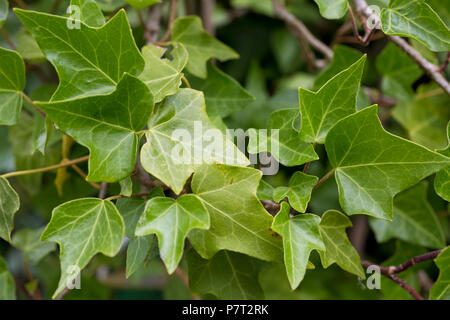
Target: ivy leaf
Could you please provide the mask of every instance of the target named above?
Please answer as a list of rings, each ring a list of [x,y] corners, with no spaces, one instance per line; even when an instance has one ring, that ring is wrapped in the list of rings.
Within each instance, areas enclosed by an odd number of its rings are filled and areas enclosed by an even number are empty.
[[[36,265],[43,258],[48,254],[56,249],[55,243],[47,242],[43,242],[39,240],[44,230],[44,227],[36,229],[22,229],[14,233],[12,240],[12,244],[17,248],[21,250],[24,255],[25,260],[31,263]]]
[[[447,247],[442,251],[434,261],[440,270],[439,276],[437,280],[430,290],[430,299],[435,300],[450,300],[450,247]]]
[[[277,161],[286,166],[297,166],[312,161],[317,160],[318,156],[315,152],[312,144],[303,142],[299,138],[298,131],[294,128],[294,124],[298,117],[299,113],[297,109],[285,109],[276,111],[271,114],[268,126],[269,132],[265,129],[257,131],[253,129],[249,131],[249,138],[248,149],[249,153],[255,154],[261,152],[269,152]]]
[[[312,250],[322,251],[326,249],[321,237],[319,230],[320,217],[313,214],[301,214],[290,218],[290,207],[287,203],[283,202],[279,211],[273,220],[272,229],[283,237],[284,259],[285,265],[289,281],[292,289],[296,289],[304,277],[308,264],[310,254]]]
[[[444,199],[450,202],[450,165],[437,173],[434,182],[434,186],[436,193]],[[446,149],[438,151],[442,154],[450,158],[450,121],[447,126],[447,135],[448,145]]]
[[[71,0],[71,6],[78,6],[80,9],[80,20],[90,27],[102,27],[105,23],[105,19],[103,14],[100,8],[97,3],[93,0]]]
[[[335,169],[335,178],[338,185],[340,205],[348,215],[361,214],[366,214],[377,218],[389,220],[393,220],[393,197],[400,192],[414,185],[424,178],[449,165],[450,159],[429,150],[421,146],[393,135],[384,130],[377,116],[377,106],[371,106],[343,119],[334,126],[330,131],[325,144],[326,149],[330,162]]]
[[[205,96],[208,116],[218,116],[224,118],[240,110],[254,101],[256,99],[248,92],[235,80],[210,63],[208,63],[207,72],[208,76],[205,80],[198,78],[191,78],[190,83],[192,87],[203,92]]]
[[[382,92],[387,95],[402,100],[411,100],[414,94],[412,87],[412,85],[416,80],[420,78],[423,73],[416,63],[409,58],[404,52],[393,43],[389,43],[380,55],[376,58],[376,65],[378,72],[383,75],[382,84]]]
[[[0,237],[9,242],[11,241],[11,232],[14,227],[14,216],[18,210],[20,206],[20,200],[18,195],[5,178],[0,177]]]
[[[220,299],[229,300],[244,300],[264,299],[264,294],[257,277],[262,265],[261,261],[252,258],[247,255],[237,253],[223,250],[214,255],[210,260],[205,260],[192,249],[186,254],[188,268],[189,288],[194,292],[202,295],[211,294]]]
[[[325,246],[325,251],[319,251],[323,267],[327,268],[334,263],[338,264],[342,269],[354,274],[363,279],[365,279],[365,274],[361,264],[359,255],[348,239],[345,228],[352,227],[350,219],[338,211],[334,210],[329,210],[323,214],[319,226],[319,230]]]
[[[201,92],[190,89],[181,89],[177,94],[169,97],[157,107],[149,123],[149,129],[146,134],[147,140],[141,151],[141,158],[142,164],[146,171],[153,175],[170,187],[177,195],[181,192],[186,181],[196,169],[204,163],[211,163],[215,162],[247,166],[249,162],[233,143],[224,136],[220,130],[216,128],[206,114],[204,98]]]
[[[274,190],[273,199],[278,202],[282,201],[286,196],[289,200],[289,203],[293,208],[299,212],[304,213],[306,210],[309,202],[311,198],[311,194],[314,186],[318,181],[317,177],[305,174],[301,172],[295,172],[290,179],[289,183],[289,187],[279,187]]]
[[[441,19],[437,13],[423,0],[392,0],[388,8],[381,9],[381,17],[382,29],[385,34],[408,37],[415,39],[427,46],[430,50],[438,52],[450,50],[450,30]]]
[[[4,24],[7,19],[9,11],[9,4],[8,0],[0,0],[0,28],[2,28]]]
[[[144,61],[134,41],[131,30],[124,10],[119,11],[116,15],[103,26],[99,28],[88,27],[84,22],[80,22],[80,29],[68,29],[69,18],[19,9],[15,9],[16,14],[33,36],[46,57],[54,66],[58,73],[60,80],[59,86],[52,98],[53,101],[71,99],[109,93],[113,91],[125,72],[134,75],[140,74],[144,67]]]
[[[346,116],[356,112],[356,106],[357,96],[364,67],[366,56],[364,56],[355,63],[332,78],[317,92],[312,92],[300,87],[299,94],[301,119],[300,140],[312,143],[324,143],[329,130],[332,128],[335,123]]]
[[[450,119],[450,99],[448,95],[436,88],[436,86],[429,86],[423,85],[418,88],[418,93],[412,101],[400,101],[393,110],[392,115],[407,131],[409,138],[413,141],[423,145],[431,149],[441,148],[445,147],[447,142],[446,131],[447,124]]]
[[[0,49],[0,125],[13,125],[18,122],[23,99],[22,92],[25,86],[25,65],[22,58],[17,52],[1,48]]]
[[[0,300],[15,300],[16,298],[16,292],[14,280],[10,273],[8,272],[7,265],[4,259],[0,256]]]
[[[36,103],[65,133],[71,136],[79,143],[87,147],[90,151],[88,181],[95,181],[112,182],[119,181],[130,175],[135,166],[139,141],[138,131],[144,128],[146,123],[150,116],[153,108],[153,100],[146,85],[135,77],[125,74],[123,78],[119,83],[116,90],[110,94],[81,98],[75,100],[44,103]]]
[[[209,230],[193,230],[189,235],[189,239],[195,249],[202,257],[210,259],[217,251],[224,249],[243,253],[262,260],[277,261],[281,260],[282,254],[282,247],[279,239],[274,236],[270,230],[273,218],[264,208],[256,196],[256,192],[262,175],[261,171],[255,169],[222,165],[203,165],[194,175],[191,185],[193,191],[201,200],[209,212],[211,221]],[[233,201],[224,201],[224,199],[233,199]]]
[[[149,88],[155,99],[155,102],[160,102],[167,96],[175,94],[180,86],[183,75],[182,71],[185,67],[188,61],[188,53],[184,46],[180,43],[176,44],[171,52],[172,61],[162,57],[165,53],[166,49],[155,46],[147,46],[143,47],[142,52],[145,62],[144,70],[139,77]]]
[[[397,195],[394,200],[394,218],[392,222],[374,219],[370,219],[370,224],[375,233],[376,238],[379,243],[385,242],[392,238],[397,238],[410,243],[432,248],[441,248],[445,246],[445,240],[444,233],[436,216],[433,209],[427,200],[427,195],[428,183],[421,183]]]
[[[173,22],[172,41],[182,43],[186,48],[189,54],[189,60],[186,69],[192,74],[200,78],[206,78],[207,74],[206,63],[210,58],[216,58],[220,61],[225,61],[231,59],[237,59],[239,56],[234,50],[208,34],[204,30],[202,26],[202,22],[200,18],[196,16],[187,16],[178,18]]]
[[[174,272],[182,258],[185,240],[189,232],[194,229],[208,229],[210,225],[210,220],[208,212],[202,202],[194,195],[183,195],[175,200],[171,198],[163,197],[154,198],[148,201],[145,208],[144,213],[139,222],[136,229],[136,236],[145,236],[151,234],[156,234],[158,238],[160,251],[160,255],[165,264],[169,275]]]
[[[137,9],[141,10],[153,5],[161,2],[161,0],[124,0],[128,3],[133,7]]]
[[[123,220],[120,214],[116,208],[110,201],[93,198],[85,198],[67,202],[57,207],[53,210],[51,220],[41,237],[41,241],[51,241],[60,244],[61,275],[58,287],[53,296],[54,299],[77,277],[79,273],[89,262],[92,257],[98,253],[102,253],[110,257],[114,256],[120,248],[123,241],[124,233],[125,229]]]
[[[261,180],[258,186],[257,193],[257,197],[261,200],[273,200],[274,187],[264,180]]]
[[[120,181],[119,181],[121,192],[120,190],[120,195],[127,197],[129,197],[132,195],[133,191],[133,185],[131,177],[126,177],[126,178]]]
[[[320,14],[324,17],[328,19],[340,19],[346,14],[348,5],[348,1],[346,0],[314,0],[317,4],[318,5],[320,10]]]

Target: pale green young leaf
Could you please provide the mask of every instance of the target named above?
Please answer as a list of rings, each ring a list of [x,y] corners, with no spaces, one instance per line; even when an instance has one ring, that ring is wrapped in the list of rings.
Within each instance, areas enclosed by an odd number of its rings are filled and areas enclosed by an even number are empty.
[[[17,52],[1,48],[0,49],[0,125],[13,125],[18,122],[23,99],[22,92],[25,86],[25,65],[23,60]]]
[[[79,272],[86,266],[94,255],[98,253],[102,253],[110,257],[114,256],[120,248],[123,241],[125,228],[123,219],[117,209],[110,201],[93,198],[85,198],[67,202],[57,207],[53,210],[51,220],[41,237],[41,241],[50,241],[58,243],[60,247],[61,275],[58,286],[52,297],[55,298],[77,277]]]
[[[124,0],[128,3],[135,8],[141,10],[153,5],[161,2],[161,0]]]
[[[16,298],[16,290],[14,280],[10,273],[8,272],[7,265],[4,259],[0,256],[0,300],[15,300]]]
[[[121,188],[120,195],[127,197],[129,197],[132,195],[133,191],[133,185],[132,180],[130,176],[129,176],[124,179],[119,181],[120,187]]]
[[[8,0],[0,0],[0,28],[2,28],[4,24],[7,19],[9,10],[9,4]]]
[[[255,169],[222,165],[203,165],[194,175],[191,185],[193,191],[201,200],[209,212],[211,221],[209,230],[193,230],[188,237],[194,248],[202,257],[210,259],[216,252],[223,249],[243,253],[262,260],[277,261],[282,260],[282,245],[279,239],[273,235],[270,229],[273,219],[271,215],[266,211],[255,194],[262,176],[261,171]]]
[[[370,225],[374,231],[378,243],[386,242],[392,238],[396,238],[414,244],[420,245],[426,247],[439,249],[445,246],[445,240],[444,233],[431,205],[428,203],[427,196],[428,183],[421,183],[397,195],[394,199],[394,217],[393,221],[389,221],[374,219],[370,219]]]
[[[44,242],[40,240],[40,238],[45,228],[44,227],[36,229],[20,229],[19,231],[15,232],[12,238],[12,245],[22,251],[25,260],[33,264],[36,264],[43,258],[48,254],[56,249],[56,244],[51,242]]]
[[[143,71],[139,77],[149,88],[155,99],[155,103],[162,101],[167,96],[175,94],[178,90],[181,84],[183,74],[182,72],[188,61],[188,54],[186,48],[180,43],[176,43],[171,53],[173,59],[162,58],[166,51],[166,49],[151,45],[143,47],[142,54],[145,61],[145,66]]]
[[[68,29],[69,18],[19,9],[15,9],[16,14],[33,36],[46,57],[54,66],[58,73],[60,81],[59,86],[52,99],[53,101],[71,99],[107,93],[113,91],[125,72],[134,75],[140,74],[144,67],[144,61],[134,41],[125,11],[121,10],[101,28],[92,28],[80,21],[80,29]]]
[[[294,173],[291,177],[289,181],[289,187],[279,187],[274,190],[273,197],[275,201],[279,202],[287,197],[291,206],[299,212],[304,213],[306,210],[309,202],[311,198],[311,194],[314,186],[318,181],[317,177],[305,174],[299,171]]]
[[[229,300],[244,300],[264,299],[264,293],[258,281],[257,275],[261,269],[262,262],[243,254],[223,250],[214,255],[210,260],[205,260],[192,249],[186,255],[188,267],[189,288],[195,293],[202,295],[211,294],[220,299]]]
[[[326,268],[335,263],[344,270],[354,274],[363,279],[365,278],[365,274],[361,264],[359,254],[349,241],[346,231],[347,228],[352,227],[350,219],[338,211],[334,210],[329,210],[322,215],[319,226],[319,230],[325,246],[325,250],[319,252],[320,254],[322,265]]]
[[[290,207],[287,203],[283,202],[279,211],[273,220],[272,229],[280,235],[283,239],[284,257],[285,266],[290,284],[292,289],[296,289],[304,277],[308,264],[310,254],[312,250],[316,250],[321,251],[325,250],[325,246],[322,240],[319,230],[320,217],[313,214],[301,214],[290,218]]]
[[[384,130],[378,118],[376,106],[372,106],[345,118],[336,124],[330,131],[325,144],[326,150],[330,161],[335,170],[335,177],[339,191],[339,200],[342,208],[348,215],[364,214],[387,220],[393,220],[393,197],[400,192],[416,184],[424,178],[444,168],[450,164],[450,159],[414,143],[391,134]]]
[[[364,56],[348,68],[339,73],[331,79],[317,92],[313,92],[300,88],[299,92],[300,110],[301,117],[300,140],[312,143],[324,143],[329,130],[341,119],[355,112],[358,92],[366,58],[366,56]]]
[[[216,58],[220,61],[224,61],[238,58],[239,56],[234,50],[208,34],[204,30],[202,26],[202,22],[200,18],[196,16],[184,16],[176,19],[173,24],[172,41],[182,43],[186,48],[189,54],[189,60],[187,64],[187,70],[194,75],[201,78],[206,78],[207,74],[206,62],[211,58]]]
[[[204,163],[220,163],[247,166],[250,162],[238,149],[220,130],[216,128],[207,115],[204,98],[201,92],[190,89],[180,89],[178,93],[165,99],[156,109],[149,123],[149,128],[146,134],[147,140],[141,151],[141,158],[142,164],[146,171],[158,178],[178,194],[181,192],[186,181],[196,169]]]
[[[389,35],[401,36],[413,38],[427,46],[431,51],[450,51],[450,30],[435,11],[423,0],[392,0],[388,8],[384,8],[381,12],[381,20],[383,32]]]
[[[268,130],[250,130],[249,135],[248,152],[254,154],[261,152],[269,152],[277,161],[286,166],[297,166],[312,161],[317,160],[318,156],[315,152],[311,143],[302,142],[299,138],[298,131],[295,129],[294,124],[299,115],[298,109],[284,109],[276,111],[271,114],[268,126]]]
[[[0,238],[10,242],[11,238],[10,236],[12,231],[14,227],[14,216],[18,210],[20,206],[20,200],[18,195],[5,178],[0,177]]]
[[[23,59],[29,62],[38,63],[45,61],[45,57],[39,47],[37,43],[29,32],[24,28],[23,28],[17,33],[16,38],[17,44],[16,49]]]
[[[144,128],[153,108],[153,100],[146,85],[138,79],[126,73],[114,92],[104,95],[81,98],[73,100],[44,103],[36,103],[56,124],[59,128],[72,137],[79,143],[87,147],[90,151],[88,181],[116,182],[128,177],[135,167],[139,140],[138,131]]]
[[[202,202],[194,195],[183,195],[175,200],[171,198],[163,197],[154,198],[148,201],[145,208],[144,213],[137,226],[135,234],[140,237],[152,234],[156,234],[158,239],[160,251],[160,255],[166,266],[168,273],[171,274],[175,271],[183,255],[185,239],[190,231],[194,229],[208,229],[210,225],[210,219],[209,214]]]
[[[348,0],[314,0],[317,4],[319,6],[320,12],[322,16],[328,19],[339,19],[343,17],[347,11],[348,4]]]
[[[80,16],[80,20],[90,27],[102,27],[105,23],[105,19],[103,13],[98,5],[95,0],[71,0],[70,6],[77,6],[80,10],[79,12]],[[74,13],[74,11],[71,12]]]
[[[434,187],[437,194],[445,200],[450,202],[450,165],[437,173],[434,182]],[[450,158],[450,120],[447,127],[447,143],[448,145],[446,149],[440,150],[438,152]]]
[[[439,269],[439,276],[437,280],[433,286],[430,291],[430,300],[450,300],[450,246],[444,249],[434,261]]]
[[[208,116],[219,116],[224,118],[240,110],[253,102],[255,98],[241,86],[238,82],[215,66],[208,62],[207,73],[208,75],[206,79],[194,78],[190,78],[190,83],[193,88],[204,92],[207,109]]]

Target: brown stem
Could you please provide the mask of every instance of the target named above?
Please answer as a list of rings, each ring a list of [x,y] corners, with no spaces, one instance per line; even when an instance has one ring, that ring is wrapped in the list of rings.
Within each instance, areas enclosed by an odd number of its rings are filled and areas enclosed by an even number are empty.
[[[3,29],[0,30],[0,31],[3,37],[8,44],[12,50],[16,50],[16,47],[10,38],[7,32]]]
[[[163,36],[160,40],[160,42],[165,42],[170,38],[172,31],[172,25],[176,18],[177,8],[177,0],[171,0],[170,9],[170,16],[168,25],[166,33]]]
[[[35,280],[32,274],[28,263],[24,257],[23,260],[23,264],[25,272],[29,281],[30,282],[34,282]],[[40,292],[38,287],[37,286],[35,290],[33,293],[34,299],[37,300],[42,300],[42,296]]]
[[[18,280],[14,278],[14,281],[17,288],[30,300],[36,300],[35,297],[32,296]]]
[[[389,275],[388,278],[395,282],[408,292],[414,299],[419,300],[424,300],[424,299],[418,292],[402,279],[395,275]]]
[[[93,187],[99,190],[101,189],[101,186],[99,184],[87,181],[86,181],[86,177],[87,177],[86,173],[82,170],[77,165],[73,164],[72,166],[71,164],[71,168],[78,173],[81,177]]]
[[[439,66],[439,72],[444,72],[447,68],[450,62],[450,52],[448,52],[446,58],[444,62],[441,66],[440,68]]]
[[[336,169],[333,169],[330,171],[324,176],[319,180],[313,188],[314,191],[316,189],[330,177],[335,173]]]
[[[98,198],[103,199],[105,199],[107,193],[108,187],[108,183],[103,182],[101,185],[101,187],[99,193]]]

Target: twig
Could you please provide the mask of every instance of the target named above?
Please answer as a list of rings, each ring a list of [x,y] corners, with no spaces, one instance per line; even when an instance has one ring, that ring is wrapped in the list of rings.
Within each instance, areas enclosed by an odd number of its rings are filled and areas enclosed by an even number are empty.
[[[101,189],[101,186],[98,184],[93,182],[87,181],[86,180],[87,175],[86,174],[84,171],[75,164],[73,164],[72,163],[71,168],[75,171],[88,183],[93,187],[99,190]]]
[[[119,195],[110,197],[104,200],[108,200],[110,201],[119,199],[130,198],[145,197],[149,195],[150,194],[146,192],[146,193],[133,194],[129,196]]]
[[[16,278],[14,278],[15,284],[18,289],[30,300],[35,300],[35,299]]]
[[[32,274],[28,263],[24,257],[23,258],[23,264],[25,272],[28,278],[29,282],[34,282],[35,280]],[[38,287],[36,287],[33,293],[34,299],[38,300],[42,300],[42,296],[40,292]]]
[[[330,177],[335,173],[336,169],[333,169],[330,171],[317,182],[315,186],[314,184],[313,190],[315,190],[316,189]]]
[[[444,72],[447,68],[450,62],[450,52],[448,52],[446,58],[444,62],[441,66],[440,68],[439,66],[439,72]]]
[[[10,38],[7,32],[2,28],[0,31],[3,37],[8,44],[12,50],[16,50],[16,46],[15,45]]]
[[[166,42],[169,38],[171,35],[172,31],[172,27],[173,23],[176,18],[177,8],[177,0],[171,0],[170,9],[170,16],[167,30],[166,31],[166,32],[160,40],[160,42]]]
[[[359,34],[354,15],[352,8],[349,4],[348,8],[350,15],[350,19],[352,26],[354,35],[359,42],[364,46],[367,46],[370,41],[371,37],[373,34],[375,30],[375,28],[368,28],[368,27],[365,20],[363,22],[362,20],[363,27],[365,31],[365,34],[362,38]]]
[[[214,13],[213,13],[215,2],[215,0],[202,0],[202,8],[201,6],[203,24],[206,31],[208,33],[213,36],[215,35],[215,27],[214,23],[213,18]]]
[[[105,199],[107,193],[108,187],[108,183],[103,182],[101,185],[101,187],[99,193],[98,198],[103,199]]]
[[[182,82],[183,81],[187,88],[191,88],[191,86],[187,78],[183,75],[181,78]]]
[[[414,299],[419,300],[424,300],[424,299],[418,292],[402,279],[395,275],[392,275],[388,276],[388,278],[395,282],[407,291]]]

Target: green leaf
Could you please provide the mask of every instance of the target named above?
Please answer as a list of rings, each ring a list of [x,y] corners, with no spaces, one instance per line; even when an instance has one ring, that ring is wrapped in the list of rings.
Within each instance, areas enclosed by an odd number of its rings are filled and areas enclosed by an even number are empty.
[[[273,220],[272,229],[283,237],[284,261],[289,281],[292,289],[296,289],[304,277],[308,264],[310,254],[312,250],[322,251],[326,249],[321,237],[319,230],[320,217],[313,214],[301,214],[290,218],[290,207],[287,203],[283,202],[279,211]]]
[[[181,192],[186,181],[198,167],[205,163],[222,163],[247,166],[249,162],[233,143],[224,136],[220,130],[216,128],[206,114],[204,98],[201,92],[190,89],[181,89],[177,94],[169,97],[157,107],[149,123],[149,128],[146,134],[147,140],[141,151],[141,161],[145,170],[169,186],[177,195]]]
[[[100,8],[97,3],[93,0],[71,0],[70,6],[78,6],[80,10],[80,20],[90,27],[102,27],[105,23],[105,19],[103,14]]]
[[[416,80],[420,78],[423,73],[416,63],[398,47],[393,43],[389,43],[380,55],[376,58],[376,66],[379,73],[383,75],[382,84],[382,90],[383,94],[402,100],[411,100],[414,94],[412,87],[412,85]]]
[[[161,2],[161,0],[124,0],[128,3],[135,8],[140,10],[153,5]]]
[[[274,187],[264,180],[261,180],[258,186],[257,193],[257,195],[258,199],[263,200],[273,200]]]
[[[9,4],[8,0],[0,0],[0,28],[2,28],[4,24],[7,19],[9,11]]]
[[[144,213],[139,222],[136,229],[136,236],[145,236],[151,234],[156,234],[159,242],[160,255],[165,264],[169,274],[173,273],[181,260],[183,253],[185,240],[189,232],[194,229],[208,229],[210,225],[210,221],[209,214],[202,202],[194,195],[183,195],[175,200],[171,198],[163,197],[154,198],[148,201],[145,208]]]
[[[335,123],[346,116],[356,112],[356,103],[362,75],[366,59],[365,55],[355,63],[329,80],[319,91],[313,92],[300,88],[299,93],[301,119],[300,140],[313,143],[324,143],[329,130],[333,127]]]
[[[153,100],[146,85],[135,77],[125,74],[123,78],[119,83],[116,90],[110,94],[81,98],[73,100],[45,103],[36,103],[65,133],[71,136],[79,143],[87,147],[90,151],[88,181],[97,181],[112,182],[119,181],[129,176],[135,167],[139,140],[138,131],[144,128],[152,112],[153,106]]]
[[[188,53],[184,46],[180,43],[174,45],[173,49],[170,53],[173,57],[171,61],[163,57],[166,51],[166,49],[151,45],[143,47],[142,54],[145,61],[145,65],[144,70],[139,77],[149,88],[155,99],[155,102],[160,102],[167,96],[175,94],[180,87],[183,75],[182,71],[185,67],[188,61]]]
[[[324,17],[328,19],[340,19],[346,14],[348,5],[348,1],[346,0],[314,0],[317,4],[318,5],[320,10],[320,14]]]
[[[385,34],[392,35],[401,36],[413,38],[427,46],[431,51],[450,51],[450,30],[441,19],[437,13],[426,3],[422,0],[392,0],[388,8],[381,9],[381,17],[382,29]]]
[[[429,86],[421,85],[418,90],[418,93],[413,101],[403,101],[399,102],[392,112],[394,119],[400,123],[407,131],[409,138],[413,141],[432,149],[441,148],[445,147],[447,142],[446,129],[448,121],[450,121],[450,99],[448,95],[433,85]]]
[[[173,22],[172,41],[182,43],[186,48],[189,54],[189,60],[187,66],[187,70],[192,74],[201,78],[206,78],[207,74],[206,63],[210,58],[216,58],[220,61],[225,61],[231,59],[236,59],[240,56],[232,49],[218,40],[214,38],[204,31],[201,19],[197,16],[187,16],[178,18]]]
[[[289,200],[289,204],[297,211],[302,213],[306,212],[307,207],[310,200],[313,188],[318,181],[317,177],[305,174],[301,172],[295,172],[291,177],[289,183],[289,187],[280,187],[276,188],[273,195],[273,199],[278,202],[282,201],[286,196]]]
[[[433,286],[430,291],[430,299],[435,300],[450,300],[450,246],[444,249],[434,261],[440,270],[439,276],[437,280]]]
[[[370,224],[375,233],[376,238],[379,243],[385,242],[393,238],[397,238],[410,243],[420,245],[426,247],[439,249],[445,246],[445,239],[443,231],[431,205],[428,203],[427,196],[428,183],[421,183],[395,196],[394,202],[394,218],[392,222],[374,219],[370,219]]]
[[[29,32],[23,27],[16,36],[17,46],[16,44],[16,49],[23,59],[27,61],[35,63],[39,63],[45,61],[45,57],[39,47],[37,43]]]
[[[123,241],[125,228],[123,219],[117,209],[110,201],[93,198],[85,198],[67,202],[57,207],[53,210],[51,220],[41,237],[41,241],[51,241],[60,244],[61,275],[58,287],[52,297],[55,298],[77,277],[79,273],[89,262],[94,255],[98,253],[102,253],[110,257],[114,256],[120,248]]]
[[[393,197],[400,192],[416,184],[424,178],[449,165],[450,159],[429,150],[421,146],[386,132],[378,119],[376,106],[372,106],[345,118],[336,124],[330,131],[325,144],[330,162],[335,169],[335,177],[339,191],[339,200],[342,208],[348,215],[364,214],[387,220],[393,220]]]
[[[444,199],[450,202],[450,166],[446,167],[448,168],[443,169],[437,173],[434,182],[434,186],[436,193]],[[447,148],[439,151],[438,152],[450,158],[450,120],[447,127],[447,138],[448,144]]]
[[[57,71],[60,79],[59,87],[52,98],[53,101],[71,99],[107,93],[113,91],[125,72],[134,75],[140,74],[144,67],[144,61],[134,41],[125,11],[121,10],[101,28],[92,28],[80,21],[80,29],[69,29],[67,25],[71,21],[67,18],[30,11],[15,9],[15,13],[26,27],[32,34],[47,59],[53,64]]]
[[[317,160],[318,156],[315,152],[311,143],[302,142],[299,138],[298,132],[295,128],[294,125],[299,115],[298,109],[284,109],[276,111],[271,114],[268,126],[269,131],[264,129],[259,131],[253,130],[249,130],[249,138],[248,149],[249,153],[255,154],[261,152],[269,152],[277,161],[286,166],[297,166],[312,161]]]
[[[129,197],[132,195],[133,191],[133,185],[131,177],[126,177],[126,178],[120,181],[119,180],[120,188],[121,188],[120,195],[127,197]]]
[[[211,294],[220,299],[229,300],[247,300],[264,299],[264,294],[257,277],[262,265],[261,261],[251,258],[246,255],[223,250],[219,252],[209,260],[205,260],[192,249],[186,255],[188,267],[189,288],[194,292],[202,295]]]
[[[323,214],[319,226],[319,231],[325,245],[325,251],[320,251],[320,255],[323,267],[327,268],[334,263],[338,264],[342,269],[354,274],[363,279],[365,279],[365,274],[361,264],[359,254],[352,245],[347,237],[346,228],[353,226],[350,219],[338,211],[334,210],[329,210]]]
[[[8,271],[6,263],[4,259],[0,256],[0,300],[15,300],[16,298],[16,292],[14,280],[10,273]]]
[[[256,196],[256,192],[262,175],[261,171],[255,169],[220,165],[204,165],[194,175],[191,185],[193,191],[201,200],[209,212],[211,221],[209,230],[194,230],[189,235],[189,239],[196,251],[203,257],[209,259],[218,251],[224,249],[243,253],[262,260],[277,261],[281,260],[282,254],[282,246],[278,238],[273,235],[270,230],[273,218],[264,208]],[[228,198],[233,201],[223,201]]]
[[[0,49],[0,125],[13,125],[18,122],[23,99],[22,92],[25,86],[25,64],[21,57],[17,52],[1,48]]]
[[[119,8],[124,7],[126,4],[127,3],[123,0],[95,0],[102,11],[108,12],[112,12],[118,9]]]
[[[14,227],[14,216],[18,210],[20,206],[20,200],[18,195],[5,178],[0,177],[0,237],[7,241],[11,242],[11,233]]]
[[[256,99],[248,92],[234,79],[210,63],[208,63],[207,73],[208,75],[206,79],[194,78],[190,78],[190,83],[193,88],[203,92],[205,96],[208,116],[219,116],[224,118],[240,110],[253,102]]]
[[[44,227],[36,229],[22,229],[14,233],[12,240],[12,245],[21,250],[24,256],[25,260],[31,263],[36,265],[43,258],[48,254],[56,249],[55,243],[47,242],[43,242],[39,240],[44,230]]]

